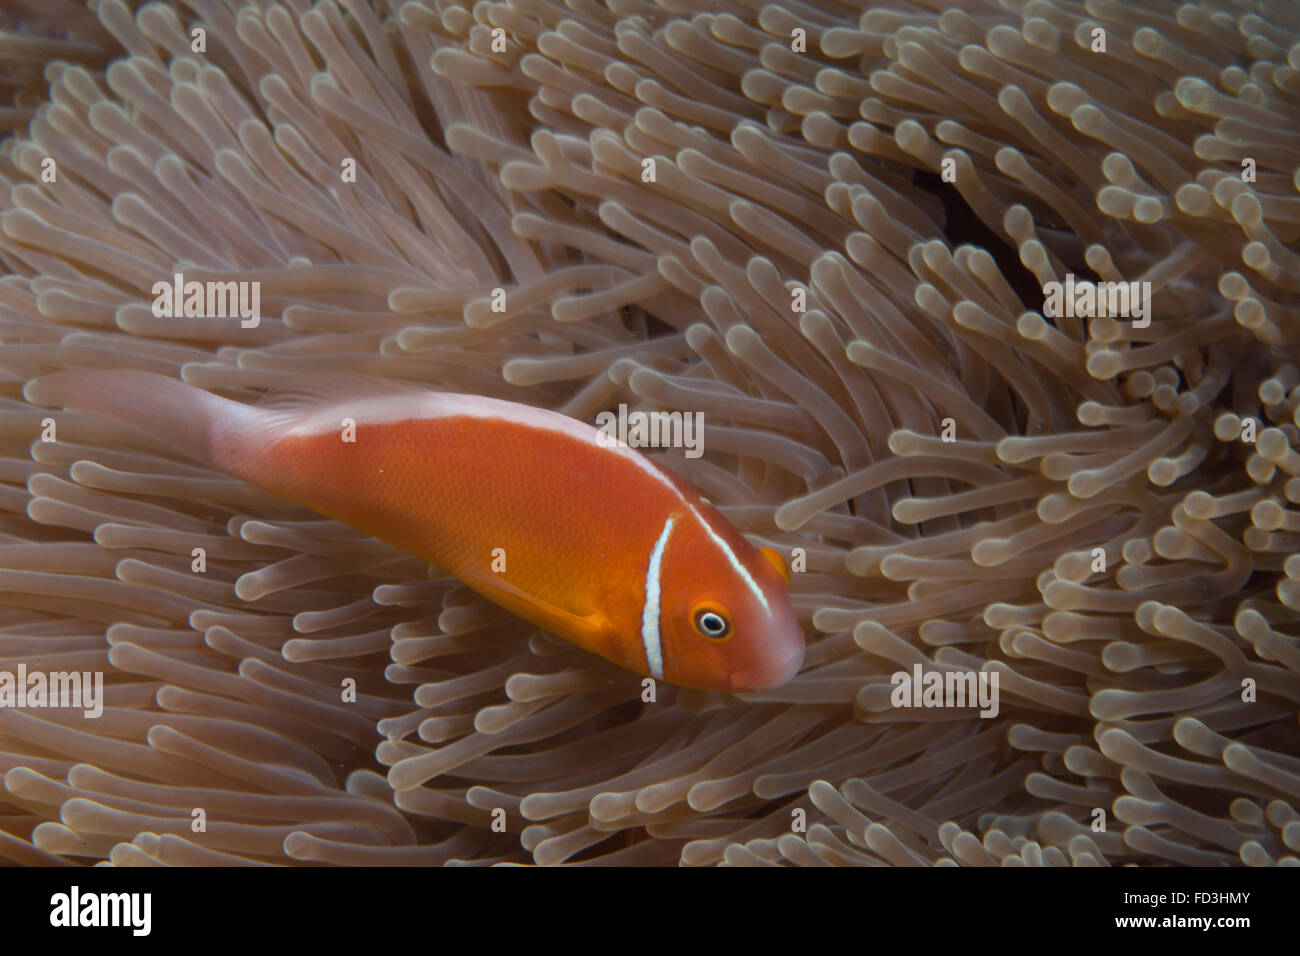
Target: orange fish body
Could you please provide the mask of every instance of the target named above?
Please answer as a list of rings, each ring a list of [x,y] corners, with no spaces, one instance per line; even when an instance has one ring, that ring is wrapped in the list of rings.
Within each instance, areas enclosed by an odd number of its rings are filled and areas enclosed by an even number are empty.
[[[592,427],[557,413],[484,397],[433,392],[361,379],[273,397],[259,406],[246,406],[155,374],[132,371],[59,372],[28,384],[28,400],[100,412],[160,437],[197,460],[356,527],[454,574],[477,592],[513,613],[637,673],[685,686],[723,690],[760,690],[785,684],[802,664],[805,643],[787,594],[784,562],[770,549],[755,549],[684,481],[629,447],[609,441]]]

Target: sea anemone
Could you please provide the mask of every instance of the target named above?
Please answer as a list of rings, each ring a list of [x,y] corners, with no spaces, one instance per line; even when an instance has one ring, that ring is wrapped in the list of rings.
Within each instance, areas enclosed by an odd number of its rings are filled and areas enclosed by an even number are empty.
[[[1290,3],[983,0],[947,10],[927,0],[859,14],[847,5],[550,0],[128,3],[10,5],[0,42],[0,343],[0,666],[105,673],[104,710],[0,708],[0,857],[21,863],[659,864],[1074,865],[1300,863],[1300,369],[1300,12]],[[810,640],[804,671],[783,689],[737,696],[656,687],[521,622],[390,546],[189,462],[134,430],[24,401],[23,384],[49,370],[143,368],[247,402],[299,373],[346,370],[553,408],[587,421],[614,405],[705,413],[705,457],[654,453],[701,489],[746,535],[795,559],[791,593]],[[149,288],[179,272],[188,279],[261,282],[262,321],[154,316]],[[1050,314],[1043,290],[1070,277],[1151,284],[1151,321]],[[896,673],[996,675],[998,710],[896,707]]]

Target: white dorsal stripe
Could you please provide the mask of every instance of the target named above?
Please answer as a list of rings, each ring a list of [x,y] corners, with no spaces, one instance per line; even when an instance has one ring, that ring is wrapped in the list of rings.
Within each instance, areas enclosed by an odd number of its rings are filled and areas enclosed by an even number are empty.
[[[592,446],[602,447],[632,463],[644,473],[672,492],[680,500],[685,500],[680,491],[649,459],[631,447],[620,443],[600,444],[600,433],[592,426],[557,412],[483,396],[454,393],[404,390],[395,392],[392,396],[363,396],[354,401],[337,402],[301,413],[284,431],[289,434],[312,435],[337,432],[342,416],[352,417],[359,425],[391,423],[415,419],[432,419],[458,417],[502,421],[566,436]],[[265,410],[268,415],[285,413]]]
[[[649,673],[657,679],[664,679],[664,670],[660,629],[661,569],[663,556],[675,518],[671,515],[666,521],[651,553],[645,583],[645,601],[642,618],[642,636]]]
[[[734,570],[746,583],[766,613],[770,610],[768,601],[763,591],[732,549],[722,537],[716,533],[705,518],[692,505],[690,509],[713,542],[726,558]]]

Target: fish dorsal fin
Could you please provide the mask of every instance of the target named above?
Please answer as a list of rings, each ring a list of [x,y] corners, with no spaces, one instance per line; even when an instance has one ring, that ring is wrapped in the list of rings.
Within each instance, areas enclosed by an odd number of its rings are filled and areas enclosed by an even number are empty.
[[[377,378],[350,371],[333,372],[312,372],[295,375],[283,384],[275,386],[255,402],[260,410],[292,415],[313,412],[333,406],[365,399],[428,395],[431,390],[414,383]]]

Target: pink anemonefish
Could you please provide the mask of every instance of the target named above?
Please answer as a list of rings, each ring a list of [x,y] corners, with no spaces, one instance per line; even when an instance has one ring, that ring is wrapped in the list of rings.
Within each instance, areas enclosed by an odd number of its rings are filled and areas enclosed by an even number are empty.
[[[157,374],[129,370],[56,372],[30,382],[23,393],[31,403],[97,412],[152,435],[197,461],[349,524],[443,568],[497,605],[629,670],[686,687],[750,692],[782,686],[798,672],[804,657],[804,638],[787,593],[788,574],[779,553],[754,547],[686,482],[629,447],[601,442],[596,429],[558,413],[485,397],[445,393],[352,376],[326,384],[314,382],[246,406]],[[492,570],[496,549],[504,549],[505,571]],[[355,423],[354,441],[345,441],[346,418]]]

